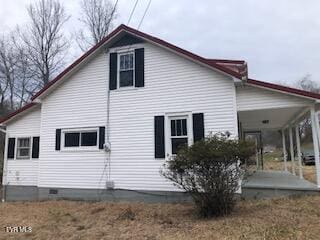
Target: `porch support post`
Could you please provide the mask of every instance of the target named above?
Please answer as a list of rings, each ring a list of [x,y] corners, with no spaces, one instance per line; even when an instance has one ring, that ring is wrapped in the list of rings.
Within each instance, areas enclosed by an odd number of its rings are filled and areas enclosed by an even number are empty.
[[[296,142],[297,148],[297,154],[299,170],[299,175],[300,179],[303,179],[303,173],[302,164],[301,153],[300,136],[299,125],[298,123],[295,127]]]
[[[285,131],[284,129],[281,130],[282,136],[283,152],[284,168],[285,171],[288,171],[287,164],[287,155],[286,146]]]
[[[289,126],[289,132],[290,148],[291,161],[292,169],[292,174],[295,175],[296,175],[295,172],[295,167],[294,154],[293,141],[293,137],[292,126]]]
[[[315,110],[315,109],[313,106],[310,111],[310,114],[312,126],[312,131],[313,143],[315,160],[316,170],[316,175],[318,188],[320,188],[320,166],[319,149],[319,145],[318,136],[320,133],[319,133],[317,125],[319,126],[317,120],[318,122],[318,117],[316,117]]]

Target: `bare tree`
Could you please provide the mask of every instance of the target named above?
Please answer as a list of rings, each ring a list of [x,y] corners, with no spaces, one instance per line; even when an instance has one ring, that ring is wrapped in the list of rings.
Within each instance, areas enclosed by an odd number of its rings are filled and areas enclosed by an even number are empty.
[[[296,86],[301,89],[304,90],[316,93],[320,93],[320,85],[316,82],[312,80],[312,78],[311,74],[307,74],[296,82]],[[300,124],[300,133],[302,138],[302,142],[308,142],[312,141],[312,135],[311,120],[308,116],[307,118],[303,120]]]
[[[113,27],[112,22],[116,17],[116,13],[117,1],[114,5],[108,0],[82,0],[81,5],[81,17],[79,20],[84,26],[83,30],[79,30],[76,35],[76,39],[78,44],[82,51],[86,51],[89,47],[93,46],[102,40],[108,34],[110,30]]]
[[[16,58],[15,54],[15,50],[11,43],[10,42],[8,37],[3,36],[0,40],[0,83],[1,105],[1,109],[3,109],[4,108],[6,104],[8,104],[10,109],[14,109],[14,95],[15,73],[15,67],[17,59]]]
[[[3,36],[0,40],[0,107],[3,111],[1,112],[10,111],[20,107],[25,103],[29,101],[32,95],[32,91],[38,83],[34,79],[34,73],[26,51],[23,45],[20,44],[16,37],[16,32],[12,32],[7,36]]]
[[[21,33],[21,38],[26,47],[28,59],[31,63],[35,74],[35,79],[39,81],[40,85],[42,86],[48,83],[56,73],[58,71],[65,65],[63,60],[69,44],[63,35],[62,28],[64,24],[69,18],[66,14],[63,5],[57,0],[39,0],[38,2],[28,5],[27,10],[30,18],[30,22],[25,31]]]
[[[304,90],[313,92],[318,93],[320,93],[320,87],[318,83],[312,80],[312,78],[311,74],[308,74],[306,75],[297,81],[296,85],[300,88]]]

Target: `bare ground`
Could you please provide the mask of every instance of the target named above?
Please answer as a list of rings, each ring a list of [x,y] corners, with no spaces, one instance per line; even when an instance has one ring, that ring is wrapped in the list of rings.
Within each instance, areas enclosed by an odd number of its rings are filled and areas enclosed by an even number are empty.
[[[307,196],[309,197],[270,200],[248,201],[240,201],[235,210],[230,216],[211,220],[202,220],[198,218],[192,205],[186,204],[154,204],[132,203],[113,203],[101,202],[97,203],[83,202],[61,201],[15,203],[6,203],[0,204],[0,227],[1,225],[0,239],[88,239],[92,240],[99,239],[181,239],[185,240],[192,239],[288,239],[319,239],[320,233],[320,196]],[[4,226],[32,226],[32,233],[5,233]]]

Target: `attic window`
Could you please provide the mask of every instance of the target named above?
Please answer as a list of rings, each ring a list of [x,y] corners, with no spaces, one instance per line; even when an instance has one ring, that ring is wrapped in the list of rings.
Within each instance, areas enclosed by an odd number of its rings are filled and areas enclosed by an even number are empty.
[[[128,52],[120,54],[119,55],[119,65],[118,63],[119,69],[119,73],[118,77],[119,81],[119,87],[125,87],[134,86],[134,52]]]

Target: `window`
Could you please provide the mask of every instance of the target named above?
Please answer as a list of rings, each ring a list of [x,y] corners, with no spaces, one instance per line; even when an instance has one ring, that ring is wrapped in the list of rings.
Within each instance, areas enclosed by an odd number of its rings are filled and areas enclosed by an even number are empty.
[[[171,152],[172,154],[176,154],[178,150],[181,146],[189,144],[188,143],[188,134],[187,117],[181,118],[183,117],[178,117],[180,118],[174,118],[170,120],[171,141]]]
[[[30,138],[18,138],[17,145],[17,159],[26,159],[30,158]]]
[[[132,52],[127,53],[119,54],[119,87],[123,87],[134,86],[134,53]]]
[[[92,147],[97,147],[98,139],[98,130],[96,129],[83,129],[81,130],[64,130],[63,133],[63,137],[64,145],[63,143],[64,148],[78,148],[85,147],[83,148]]]

